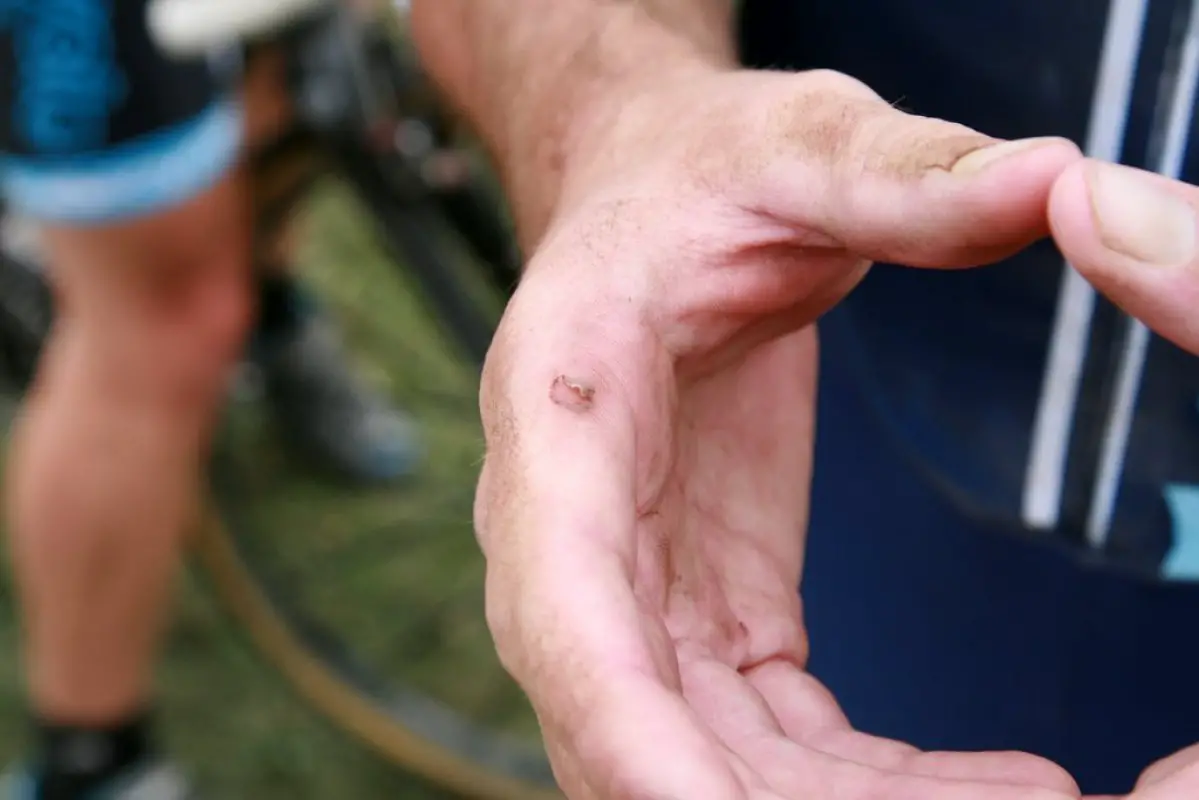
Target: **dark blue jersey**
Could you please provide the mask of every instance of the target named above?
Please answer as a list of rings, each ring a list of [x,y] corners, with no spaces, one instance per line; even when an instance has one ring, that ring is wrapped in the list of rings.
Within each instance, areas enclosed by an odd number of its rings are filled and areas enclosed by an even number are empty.
[[[829,322],[839,333],[828,340],[855,376],[858,388],[917,470],[968,513],[1039,535],[1063,537],[1080,544],[1080,552],[1104,553],[1132,567],[1172,577],[1199,577],[1199,512],[1199,372],[1197,359],[1139,327],[1089,290],[1047,241],[1000,265],[963,272],[922,271],[883,264],[876,269]],[[1199,61],[1199,27],[1186,0],[1010,0],[986,4],[946,0],[746,0],[741,25],[744,60],[752,66],[795,69],[831,67],[860,79],[906,111],[960,122],[1000,138],[1066,135],[1097,156],[1159,171],[1192,181],[1199,177],[1192,112]]]

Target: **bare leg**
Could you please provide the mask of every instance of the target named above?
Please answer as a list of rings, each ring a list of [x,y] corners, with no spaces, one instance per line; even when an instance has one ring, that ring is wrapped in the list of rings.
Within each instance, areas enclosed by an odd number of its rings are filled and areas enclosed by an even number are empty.
[[[24,612],[25,654],[32,705],[40,716],[71,725],[101,725],[135,711],[147,701],[154,651],[170,600],[170,586],[196,504],[199,473],[215,411],[225,392],[227,371],[241,347],[249,315],[248,266],[242,192],[237,178],[229,177],[208,192],[165,214],[104,229],[50,229],[46,237],[61,313],[16,432],[10,456],[8,492],[12,554]]]

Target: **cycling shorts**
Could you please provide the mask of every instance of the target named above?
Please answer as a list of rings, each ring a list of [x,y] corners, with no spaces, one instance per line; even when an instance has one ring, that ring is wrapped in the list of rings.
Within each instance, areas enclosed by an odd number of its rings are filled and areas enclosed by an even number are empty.
[[[147,0],[0,0],[0,188],[9,206],[30,217],[51,223],[95,225],[162,211],[202,192],[228,171],[239,155],[243,118],[229,79],[211,58],[183,60],[169,56],[153,44],[147,26]]]

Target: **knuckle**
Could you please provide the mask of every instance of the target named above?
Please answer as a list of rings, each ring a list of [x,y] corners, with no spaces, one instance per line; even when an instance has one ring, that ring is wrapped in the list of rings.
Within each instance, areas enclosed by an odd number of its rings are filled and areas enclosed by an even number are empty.
[[[758,185],[763,177],[778,169],[780,158],[785,162],[797,158],[819,162],[839,161],[864,119],[886,113],[889,108],[865,83],[834,70],[814,70],[801,73],[757,73],[732,76],[718,97],[708,102],[702,124],[690,129],[680,161],[692,184],[707,192]]]
[[[864,100],[877,101],[881,99],[879,95],[863,82],[844,73],[829,69],[814,69],[800,73],[806,84],[811,84],[811,89],[817,91]]]
[[[995,140],[963,125],[905,113],[896,109],[861,81],[834,70],[812,70],[795,76],[780,100],[774,104],[769,127],[782,148],[789,152],[830,163],[851,177],[867,173],[882,173],[892,177],[915,176],[936,168],[948,169],[961,156]]]
[[[847,157],[844,167],[859,173],[867,173],[898,179],[918,178],[931,170],[948,170],[965,154],[994,142],[992,138],[959,124],[931,118],[905,114],[888,108],[880,113],[862,119],[846,149]]]
[[[769,127],[778,146],[788,154],[823,161],[838,161],[854,144],[866,121],[884,112],[888,108],[874,96],[867,97],[855,92],[847,93],[826,81],[816,81],[814,85],[804,84],[803,91],[792,94],[775,105]]]
[[[507,353],[509,336],[502,323],[495,335],[491,349],[484,363],[479,387],[479,408],[485,436],[489,446],[506,443],[505,434],[512,433],[512,418],[514,413],[508,387],[511,368],[511,360]]]
[[[489,567],[487,571],[484,608],[486,621],[491,634],[502,666],[519,681],[522,670],[525,648],[520,645],[520,634],[515,604],[507,585],[499,575],[499,570]]]
[[[485,457],[480,473],[477,485],[473,507],[473,519],[476,538],[485,557],[489,556],[488,552],[490,509],[492,498],[490,491],[490,477],[492,473],[487,459]]]

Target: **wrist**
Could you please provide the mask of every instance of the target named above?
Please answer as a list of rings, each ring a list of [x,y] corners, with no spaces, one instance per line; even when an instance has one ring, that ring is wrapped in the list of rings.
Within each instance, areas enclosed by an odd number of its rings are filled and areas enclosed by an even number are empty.
[[[663,107],[676,89],[737,67],[732,52],[720,53],[701,47],[676,33],[643,21],[613,19],[570,52],[570,62],[557,69],[547,64],[539,77],[539,85],[531,86],[501,112],[506,114],[500,126],[489,126],[504,132],[496,148],[523,243],[528,247],[537,241],[571,188],[583,185],[612,165],[629,161],[648,130],[663,116]]]
[[[687,97],[693,87],[721,73],[722,69],[705,62],[683,62],[679,61],[651,70],[634,80],[612,85],[575,109],[561,135],[560,160],[562,194],[568,194],[570,189],[582,191],[599,181],[611,180],[627,168],[637,170],[641,155],[659,152],[668,145],[680,115],[686,112]]]

